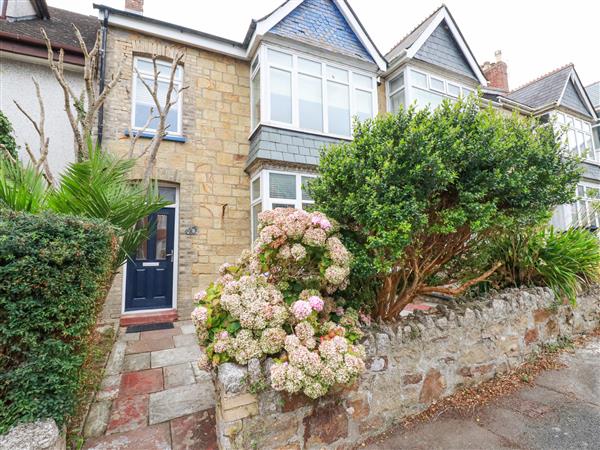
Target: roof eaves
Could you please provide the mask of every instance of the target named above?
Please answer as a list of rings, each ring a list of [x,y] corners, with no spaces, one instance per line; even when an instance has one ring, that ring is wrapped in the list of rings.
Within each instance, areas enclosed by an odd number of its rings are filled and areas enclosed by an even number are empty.
[[[125,17],[134,18],[141,21],[174,29],[179,31],[196,35],[205,38],[212,39],[240,48],[245,49],[245,43],[232,40],[219,36],[207,33],[197,30],[157,19],[147,17],[131,12],[125,11],[100,4],[93,3],[93,7],[101,11],[107,11],[111,14],[121,15]]]

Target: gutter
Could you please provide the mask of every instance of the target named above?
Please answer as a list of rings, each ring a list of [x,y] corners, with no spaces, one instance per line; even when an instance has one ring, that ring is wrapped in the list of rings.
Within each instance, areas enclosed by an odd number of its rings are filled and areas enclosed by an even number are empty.
[[[107,41],[108,25],[109,11],[105,8],[103,12],[104,15],[101,27],[102,33],[102,37],[100,51],[99,76],[99,92],[102,93],[105,87],[106,69],[106,51]],[[100,147],[102,143],[103,137],[104,115],[104,102],[100,107],[98,114],[97,146]]]

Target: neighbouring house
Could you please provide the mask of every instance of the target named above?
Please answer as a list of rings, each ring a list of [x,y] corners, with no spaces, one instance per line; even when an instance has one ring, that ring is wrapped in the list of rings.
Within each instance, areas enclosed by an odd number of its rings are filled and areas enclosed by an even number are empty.
[[[557,127],[564,130],[564,142],[570,153],[577,155],[583,159],[582,165],[584,170],[582,178],[577,187],[577,201],[573,204],[560,206],[555,210],[552,220],[553,226],[563,229],[573,226],[583,226],[593,228],[600,226],[600,218],[596,205],[600,197],[600,146],[593,138],[593,126],[598,122],[598,115],[586,90],[583,86],[573,65],[569,64],[542,76],[508,93],[495,93],[495,99],[502,107],[515,108],[523,113],[540,117],[544,120],[554,120]]]
[[[167,66],[178,51],[185,53],[175,79],[176,86],[187,86],[170,115],[168,133],[161,146],[154,174],[164,195],[172,200],[172,205],[156,213],[157,233],[143,245],[118,275],[103,313],[105,319],[121,318],[122,324],[187,316],[192,308],[193,294],[213,281],[222,262],[233,262],[255,237],[259,212],[280,206],[310,209],[313,202],[304,186],[315,175],[321,146],[351,139],[352,123],[411,104],[436,106],[444,99],[454,99],[480,90],[495,107],[530,115],[554,114],[565,123],[571,123],[577,153],[588,147],[589,125],[598,119],[572,65],[511,92],[508,83],[508,68],[498,51],[495,62],[479,64],[446,5],[439,7],[384,56],[380,53],[346,0],[289,0],[261,19],[252,21],[242,43],[143,16],[143,0],[126,0],[124,10],[96,4],[106,41],[106,71],[113,74],[120,64],[123,68],[123,79],[105,104],[102,128],[103,147],[118,154],[127,154],[131,135],[145,127],[152,102],[134,72],[151,79],[151,56],[156,55]],[[527,93],[537,85],[545,93],[550,84],[559,94],[541,98]],[[588,162],[585,183],[596,183],[599,179],[594,161]],[[150,126],[140,140],[154,135]],[[563,226],[568,226],[570,218],[563,217]]]
[[[45,130],[49,143],[48,161],[54,174],[60,173],[68,163],[75,160],[75,149],[72,130],[65,113],[63,91],[48,66],[47,51],[40,29],[44,28],[51,42],[57,57],[59,48],[64,50],[65,76],[75,90],[81,90],[83,86],[83,56],[74,31],[73,24],[79,29],[88,47],[93,47],[99,27],[99,23],[96,17],[83,15],[57,8],[47,6],[46,0],[0,0],[0,79],[2,90],[0,97],[0,109],[7,115],[13,126],[17,143],[20,147],[19,155],[25,162],[29,159],[25,150],[25,143],[29,144],[34,154],[39,154],[39,137],[30,121],[16,108],[15,100],[38,122],[40,117],[39,105],[32,78],[38,81],[45,111]]]

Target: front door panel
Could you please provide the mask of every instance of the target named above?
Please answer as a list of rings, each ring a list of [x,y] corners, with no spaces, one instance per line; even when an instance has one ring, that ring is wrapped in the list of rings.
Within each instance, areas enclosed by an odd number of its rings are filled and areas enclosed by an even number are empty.
[[[163,208],[158,212],[149,216],[144,222],[151,221],[154,225],[155,230],[146,242],[142,243],[135,254],[127,263],[126,288],[125,311],[172,308],[173,276],[174,236],[175,228],[175,210],[171,208]]]

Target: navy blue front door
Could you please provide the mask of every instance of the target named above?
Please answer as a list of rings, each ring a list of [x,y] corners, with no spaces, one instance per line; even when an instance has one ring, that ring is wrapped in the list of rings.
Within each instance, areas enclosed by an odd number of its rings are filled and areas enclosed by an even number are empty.
[[[173,276],[174,236],[175,226],[175,208],[164,208],[144,219],[145,223],[154,223],[154,231],[147,241],[142,243],[136,252],[127,263],[125,308],[125,312],[140,310],[166,308],[172,308]]]

